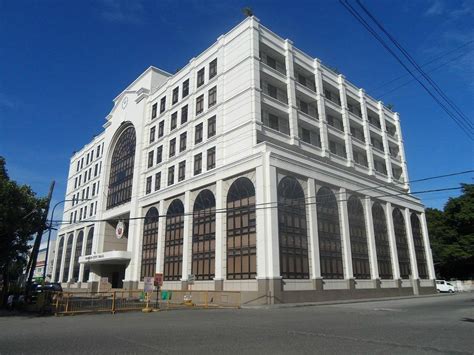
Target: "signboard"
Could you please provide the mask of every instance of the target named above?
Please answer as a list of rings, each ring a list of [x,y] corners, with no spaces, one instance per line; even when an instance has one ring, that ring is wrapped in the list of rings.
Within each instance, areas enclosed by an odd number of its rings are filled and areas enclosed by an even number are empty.
[[[154,288],[154,278],[152,277],[144,277],[144,291],[147,292],[153,292]]]
[[[163,284],[163,274],[161,273],[156,273],[154,279],[154,285],[157,286],[161,287]]]
[[[116,237],[119,239],[123,238],[125,235],[125,225],[123,221],[119,221],[117,224],[115,232],[116,232]]]

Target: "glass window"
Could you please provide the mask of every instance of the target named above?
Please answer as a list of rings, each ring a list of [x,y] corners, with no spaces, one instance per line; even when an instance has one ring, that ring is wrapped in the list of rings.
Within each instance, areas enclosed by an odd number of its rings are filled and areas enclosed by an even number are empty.
[[[162,121],[159,123],[158,132],[158,138],[161,138],[164,134],[164,121]]]
[[[202,142],[203,138],[203,124],[201,123],[195,127],[195,144]]]
[[[56,263],[56,267],[55,271],[54,280],[56,282],[61,282],[61,280],[59,280],[61,264],[62,260],[63,248],[64,240],[65,238],[61,236],[59,238],[59,243],[57,252],[56,257],[57,258]]]
[[[199,87],[203,85],[204,83],[205,68],[203,68],[199,70],[197,74],[197,87]]]
[[[212,88],[208,91],[208,107],[211,107],[215,105],[217,100],[217,88],[216,86]]]
[[[183,246],[184,224],[184,207],[182,203],[179,199],[175,199],[170,205],[167,212],[166,221],[165,239],[164,262],[164,281],[179,281],[182,277],[182,266]]]
[[[208,119],[208,139],[216,134],[216,116],[214,116]]]
[[[147,167],[150,168],[153,166],[154,156],[154,151],[150,151],[148,154],[148,163]]]
[[[146,178],[146,194],[147,194],[151,193],[152,185],[152,177],[150,176]]]
[[[400,274],[401,279],[409,279],[411,272],[410,260],[409,253],[408,244],[405,225],[405,220],[399,208],[395,208],[392,213],[394,226],[395,235]]]
[[[187,96],[189,93],[189,79],[188,79],[184,81],[182,87],[182,96],[183,98]]]
[[[159,146],[157,149],[157,157],[156,155],[157,160],[157,164],[160,164],[162,162],[162,158],[163,146]]]
[[[155,191],[156,191],[160,190],[161,186],[161,172],[159,172],[155,174]]]
[[[204,106],[204,95],[200,95],[196,100],[196,114],[203,112]]]
[[[62,282],[68,282],[69,280],[69,270],[71,259],[72,250],[73,242],[73,238],[74,238],[73,234],[70,234],[67,241],[66,248],[63,271],[63,277]]]
[[[81,256],[83,243],[84,233],[83,231],[80,231],[77,238],[74,257],[73,274],[73,278],[74,282],[80,281],[79,280],[79,268],[80,270],[79,257]]]
[[[160,104],[160,113],[163,113],[165,111],[166,107],[166,96],[162,98],[161,97]]]
[[[183,124],[187,122],[188,118],[188,106],[186,105],[181,108],[181,124]]]
[[[177,112],[175,112],[171,115],[170,130],[174,130],[177,126]]]
[[[202,171],[202,153],[198,153],[200,154],[195,155],[194,160],[194,175],[197,175],[201,173]]]
[[[183,161],[179,163],[178,172],[178,181],[183,181],[185,179],[185,175],[186,163],[187,162]]]
[[[174,183],[174,166],[168,168],[168,186],[173,185]]]
[[[278,130],[279,132],[279,119],[276,115],[270,114],[269,115],[269,127],[275,130]]]
[[[214,147],[207,150],[207,170],[210,170],[215,168],[216,162],[216,151],[215,147]]]
[[[349,226],[351,249],[353,272],[354,278],[359,279],[371,279],[370,269],[366,229],[364,212],[362,204],[359,198],[355,196],[351,196],[347,202]]]
[[[187,140],[187,132],[183,132],[180,136],[180,152],[186,150]]]
[[[387,227],[387,223],[385,213],[383,207],[377,202],[375,202],[372,207],[372,212],[376,250],[379,275],[380,279],[393,279],[392,264],[389,240],[388,236]]]
[[[169,149],[169,157],[173,157],[175,155],[176,151],[176,138],[174,138],[170,140]]]
[[[94,227],[90,228],[87,237],[85,255],[91,255],[92,253],[93,238],[94,232]],[[84,267],[82,282],[86,282],[89,280],[90,268],[90,264],[85,264]]]
[[[418,268],[418,274],[421,279],[428,279],[428,273],[425,252],[422,234],[419,216],[413,211],[410,218],[414,243],[415,254]]]
[[[157,103],[154,103],[152,106],[152,116],[151,118],[153,119],[157,117]]]
[[[179,96],[179,87],[175,87],[177,88],[173,89],[172,96],[172,104],[174,104],[178,102]]]
[[[147,211],[144,221],[143,234],[142,244],[142,248],[141,271],[140,280],[142,280],[146,277],[151,277],[155,275],[156,269],[156,255],[157,251],[158,229],[158,224],[159,216],[158,211],[154,206]]]
[[[209,79],[210,79],[217,75],[217,58],[210,62],[209,67]]]

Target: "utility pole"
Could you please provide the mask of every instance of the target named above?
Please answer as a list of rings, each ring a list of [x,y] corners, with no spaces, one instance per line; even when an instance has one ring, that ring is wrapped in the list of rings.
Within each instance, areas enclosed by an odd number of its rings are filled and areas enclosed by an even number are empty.
[[[28,287],[32,281],[34,271],[36,267],[37,259],[39,250],[41,243],[42,235],[44,232],[46,225],[49,208],[55,184],[55,181],[53,180],[50,186],[49,193],[48,193],[46,206],[40,223],[38,227],[36,238],[33,247],[30,258],[29,268],[27,271],[28,274],[26,293],[28,292]]]

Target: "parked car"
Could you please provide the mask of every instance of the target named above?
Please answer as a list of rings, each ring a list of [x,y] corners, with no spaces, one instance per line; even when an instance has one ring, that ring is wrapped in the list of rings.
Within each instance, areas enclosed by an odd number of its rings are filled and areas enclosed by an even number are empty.
[[[455,291],[455,286],[450,283],[444,280],[436,280],[436,287],[438,292],[445,292],[454,293]]]

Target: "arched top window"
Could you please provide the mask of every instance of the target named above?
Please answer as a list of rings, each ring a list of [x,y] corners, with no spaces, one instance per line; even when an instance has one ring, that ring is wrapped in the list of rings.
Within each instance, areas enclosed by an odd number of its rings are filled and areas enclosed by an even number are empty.
[[[143,235],[142,250],[141,273],[141,281],[145,277],[150,277],[154,275],[156,271],[156,254],[157,250],[158,230],[158,225],[159,215],[158,211],[155,207],[151,207],[147,212],[144,219]]]
[[[374,231],[374,235],[376,248],[377,260],[379,275],[380,279],[391,279],[393,278],[391,257],[390,246],[388,237],[387,224],[385,213],[383,208],[379,202],[375,202],[372,207],[372,212]]]
[[[131,200],[133,176],[135,151],[136,147],[136,135],[134,126],[128,126],[121,134],[116,144],[112,155],[110,171],[107,204],[107,209],[115,207],[130,201]]]
[[[195,201],[193,210],[196,211],[194,212],[199,211],[215,207],[215,198],[213,193],[209,190],[205,189],[200,192],[197,197]]]
[[[75,250],[74,259],[73,274],[73,278],[75,281],[79,281],[79,269],[80,271],[79,257],[81,256],[83,243],[84,236],[84,232],[81,230],[78,235],[77,237]]]
[[[353,274],[356,279],[370,279],[370,267],[368,251],[368,247],[366,231],[364,211],[362,204],[359,198],[355,196],[351,196],[348,200],[347,204],[348,212],[349,227],[351,247]]]
[[[241,177],[234,181],[230,188],[228,192],[227,199],[227,203],[237,201],[243,199],[250,198],[255,196],[255,189],[253,183],[249,179],[244,177]]]
[[[329,213],[338,214],[338,206],[336,198],[334,192],[330,189],[326,187],[321,187],[318,191],[316,196],[317,204],[317,205],[319,209],[323,209],[327,212]]]
[[[153,223],[157,223],[159,218],[159,214],[157,209],[155,207],[151,207],[147,212],[145,216],[144,222],[144,226],[147,226]]]
[[[277,193],[278,193],[279,202],[283,208],[292,208],[305,209],[305,197],[304,192],[300,184],[297,179],[291,176],[285,176],[278,185]]]
[[[397,250],[400,272],[400,277],[403,279],[408,279],[411,274],[411,270],[409,253],[405,222],[404,216],[403,215],[399,208],[394,208],[393,212],[392,212],[394,228]]]
[[[165,240],[164,261],[164,277],[165,281],[178,281],[182,276],[183,241],[184,231],[184,206],[180,199],[174,199],[167,209],[166,222]]]
[[[184,206],[180,199],[176,199],[172,201],[172,202],[169,206],[167,212],[167,218],[170,218],[174,216],[174,215],[183,214],[184,212]]]
[[[91,227],[88,232],[87,234],[86,247],[84,256],[85,255],[91,255],[92,253],[93,238],[94,232],[94,227]],[[90,268],[90,264],[85,264],[83,273],[82,282],[86,282],[89,280]]]
[[[74,236],[72,233],[67,237],[66,251],[64,264],[63,275],[63,282],[67,282],[68,280],[69,274],[69,270],[71,258],[72,248]]]
[[[54,280],[56,282],[60,282],[59,278],[61,265],[62,260],[63,248],[64,241],[65,237],[61,236],[60,238],[59,236],[59,241],[58,250],[56,256],[56,266]]]
[[[410,217],[415,252],[418,270],[419,277],[422,279],[427,279],[428,277],[427,266],[424,245],[423,241],[420,221],[417,213],[413,212]]]

